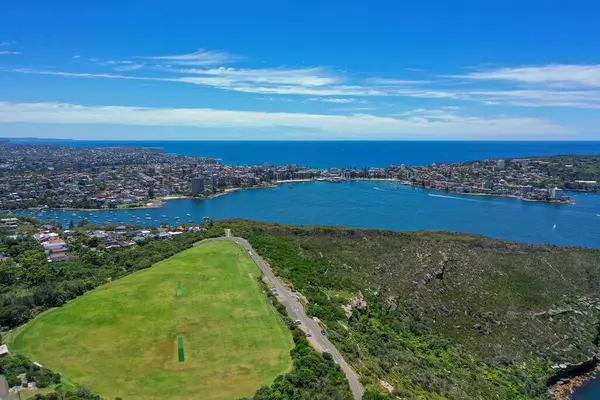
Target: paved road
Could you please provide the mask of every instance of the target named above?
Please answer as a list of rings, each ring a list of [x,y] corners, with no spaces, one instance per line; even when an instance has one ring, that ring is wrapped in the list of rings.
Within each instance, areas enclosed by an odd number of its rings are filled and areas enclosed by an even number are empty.
[[[229,229],[225,237],[207,239],[194,244],[194,246],[206,241],[220,241],[225,240],[232,241],[243,247],[248,253],[260,269],[268,282],[274,286],[279,294],[278,299],[286,308],[292,319],[301,321],[300,328],[305,332],[310,333],[311,337],[306,338],[318,352],[328,352],[346,375],[355,400],[361,400],[364,390],[360,382],[357,374],[350,366],[326,336],[321,335],[321,327],[313,319],[306,315],[302,304],[296,295],[275,276],[270,267],[255,251],[247,240],[239,237],[231,237]]]
[[[9,400],[9,389],[8,384],[4,376],[0,374],[0,400]]]

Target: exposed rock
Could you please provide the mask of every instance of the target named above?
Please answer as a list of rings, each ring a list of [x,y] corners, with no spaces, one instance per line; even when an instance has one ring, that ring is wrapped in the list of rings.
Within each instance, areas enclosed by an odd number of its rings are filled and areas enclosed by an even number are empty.
[[[359,292],[357,297],[352,300],[352,306],[357,309],[359,310],[363,310],[367,308],[368,305],[363,296],[361,292]]]
[[[533,315],[534,317],[547,316],[552,317],[574,311],[570,308],[561,308],[557,309],[549,309],[551,310],[535,313]]]
[[[381,386],[385,388],[389,393],[392,393],[394,389],[394,388],[389,382],[382,380],[380,380],[380,382]]]
[[[482,326],[481,324],[475,324],[474,327],[475,330],[477,330],[477,332],[483,335],[491,335],[491,330],[483,327]]]
[[[343,310],[345,314],[348,319],[352,316],[352,305],[350,304],[345,304],[347,305],[342,305],[341,307]]]
[[[422,282],[424,283],[422,284],[427,284],[432,280],[435,278],[431,275],[432,274],[426,273],[424,278]]]
[[[561,381],[564,382],[569,380],[574,377],[580,376],[594,370],[599,363],[599,359],[595,356],[583,362],[573,364],[565,363],[559,364],[557,368],[552,367],[554,370],[554,374],[548,381],[548,386],[554,385]]]
[[[449,260],[449,258],[447,254],[443,252],[440,251],[442,258],[439,262],[439,268],[432,274],[428,272],[429,273],[426,273],[424,278],[422,281],[423,284],[427,284],[433,280],[433,279],[437,279],[441,280],[444,279],[444,278],[446,271],[447,264]]]
[[[398,298],[390,295],[387,300],[387,306],[389,310],[396,310],[398,307]]]
[[[435,273],[436,280],[437,279],[443,279],[446,271],[446,266],[449,259],[447,254],[443,252],[440,252],[442,259],[439,263],[439,268]]]

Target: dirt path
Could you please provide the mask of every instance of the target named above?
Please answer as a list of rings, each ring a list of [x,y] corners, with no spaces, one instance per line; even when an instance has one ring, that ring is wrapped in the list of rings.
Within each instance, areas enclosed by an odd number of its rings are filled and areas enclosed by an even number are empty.
[[[364,390],[359,380],[358,375],[346,361],[332,343],[328,340],[327,336],[321,335],[321,327],[311,318],[306,314],[302,303],[298,300],[298,296],[294,293],[275,276],[270,267],[255,251],[247,240],[239,237],[232,237],[230,230],[226,230],[226,237],[207,239],[194,244],[195,245],[208,241],[218,241],[225,240],[232,241],[243,247],[248,253],[260,269],[267,281],[276,288],[279,294],[278,299],[285,307],[292,319],[301,321],[299,328],[312,336],[306,338],[318,352],[326,352],[330,354],[334,360],[341,368],[346,375],[355,400],[361,400]]]

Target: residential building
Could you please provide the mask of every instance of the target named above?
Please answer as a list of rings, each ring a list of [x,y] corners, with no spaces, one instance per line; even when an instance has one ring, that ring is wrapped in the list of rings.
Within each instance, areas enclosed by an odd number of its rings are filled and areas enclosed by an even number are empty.
[[[48,257],[48,262],[60,262],[68,260],[70,258],[69,254],[64,250],[66,249],[52,249]]]
[[[560,199],[565,196],[564,192],[562,189],[555,187],[550,190],[551,197],[554,199]]]
[[[200,176],[201,177],[194,178],[191,180],[192,188],[192,193],[195,194],[200,194],[204,192],[205,188],[205,186],[204,177]]]
[[[51,239],[41,244],[45,250],[49,250],[50,251],[54,249],[58,249],[65,248],[65,250],[67,246],[65,242],[61,239]]]
[[[484,190],[492,190],[494,187],[494,183],[491,181],[486,181],[482,183],[481,188]]]
[[[212,188],[213,192],[216,192],[218,188],[218,176],[217,174],[213,174],[212,177]]]
[[[524,185],[526,186],[522,186],[522,193],[525,194],[533,193],[534,189],[531,185]]]
[[[19,220],[16,218],[3,218],[5,219],[1,219],[0,222],[1,223],[7,227],[16,228],[19,226]]]

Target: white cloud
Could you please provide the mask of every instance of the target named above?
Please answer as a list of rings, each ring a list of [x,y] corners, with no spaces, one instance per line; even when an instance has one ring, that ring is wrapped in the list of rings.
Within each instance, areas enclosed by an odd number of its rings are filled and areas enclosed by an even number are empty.
[[[166,71],[186,74],[212,76],[221,78],[221,81],[225,81],[232,84],[241,83],[251,83],[262,84],[310,86],[308,87],[330,85],[342,82],[342,78],[331,74],[323,68],[314,68],[292,69],[279,68],[257,69],[240,69],[220,67],[211,69],[166,69]]]
[[[333,103],[344,104],[349,103],[353,103],[357,102],[357,100],[353,98],[309,98],[306,100],[311,101],[315,101]]]
[[[9,71],[13,72],[31,74],[50,75],[66,77],[94,78],[111,79],[137,80],[146,81],[169,81],[170,79],[157,78],[147,77],[139,77],[123,75],[100,73],[76,73],[57,71],[38,71],[25,68],[15,69]]]
[[[371,83],[379,85],[398,85],[405,86],[412,85],[427,84],[432,82],[428,80],[402,80],[396,79],[374,78],[370,78],[368,81]]]
[[[225,52],[208,51],[203,49],[200,49],[193,53],[178,55],[152,56],[150,57],[140,57],[142,58],[154,60],[161,62],[167,62],[173,65],[198,66],[206,66],[221,65],[240,60],[242,57],[233,55]]]
[[[491,136],[503,135],[502,137],[522,138],[525,133],[529,137],[549,138],[549,135],[566,133],[565,129],[552,123],[537,118],[483,118],[467,117],[450,120],[428,118],[423,116],[404,118],[379,117],[366,114],[344,115],[332,115],[297,113],[283,113],[224,110],[205,108],[159,108],[116,106],[89,106],[53,103],[18,103],[0,102],[0,123],[102,124],[113,125],[157,126],[180,126],[185,127],[254,129],[259,128],[298,128],[315,132],[324,132],[333,137],[360,137],[365,138],[367,134],[371,136],[393,138],[448,138],[459,139],[465,137],[484,139]]]
[[[389,96],[427,98],[433,98],[437,99],[446,98],[456,99],[460,98],[460,94],[447,91],[423,90],[416,88],[409,89],[354,85],[331,85],[325,83],[336,81],[335,78],[330,78],[306,75],[316,69],[300,70],[294,70],[296,75],[273,77],[233,77],[225,73],[221,75],[215,74],[210,76],[158,77],[148,77],[102,73],[77,73],[58,71],[39,71],[21,68],[10,70],[12,72],[60,76],[67,77],[139,80],[177,82],[210,87],[226,90],[248,93],[271,95],[341,96]],[[285,81],[290,84],[280,83]],[[236,70],[235,75],[240,71]]]
[[[23,52],[11,51],[0,51],[0,55],[21,55],[22,53]]]
[[[127,63],[123,63],[124,65],[117,67],[114,68],[115,71],[132,71],[144,68],[144,64],[137,64]]]
[[[600,90],[593,90],[600,86],[600,65],[550,65],[535,67],[515,67],[473,72],[464,75],[447,77],[443,80],[408,80],[381,78],[361,78],[322,67],[292,68],[234,68],[217,66],[241,59],[228,53],[202,50],[193,53],[136,58],[137,62],[112,60],[105,61],[94,58],[88,59],[93,63],[107,67],[107,73],[89,73],[61,71],[43,71],[28,69],[16,69],[12,72],[84,78],[155,81],[182,83],[222,90],[268,96],[299,96],[301,101],[319,101],[331,103],[361,103],[355,98],[376,97],[401,97],[478,102],[489,105],[508,105],[520,107],[560,107],[596,109],[600,107]],[[132,72],[141,69],[155,72],[150,76],[138,76]],[[0,52],[0,54],[11,54],[16,52]],[[470,84],[477,81],[477,86]]]
[[[457,115],[455,112],[444,110],[446,109],[426,109],[420,108],[407,111],[402,113],[394,114],[394,116],[406,117],[408,116],[411,118],[423,118],[427,120],[440,120],[460,122],[473,121],[479,119],[475,117],[466,117]]]
[[[516,106],[539,107],[563,107],[586,108],[594,109],[600,107],[600,91],[596,90],[533,90],[525,89],[523,90],[482,90],[465,92],[465,95],[472,99],[482,101],[487,104],[507,104]]]
[[[353,112],[360,111],[372,111],[378,109],[375,107],[337,107],[339,108],[334,108],[329,111],[345,111],[343,112],[351,111],[355,111]]]
[[[555,64],[553,65],[522,67],[511,67],[487,71],[473,72],[468,74],[452,77],[474,80],[497,80],[536,84],[561,85],[566,87],[571,86],[596,87],[600,87],[600,64],[592,65],[581,65]]]
[[[6,46],[11,44],[11,42],[0,42],[0,46]]]
[[[72,59],[78,59],[82,56],[78,55],[74,55],[73,54]]]

